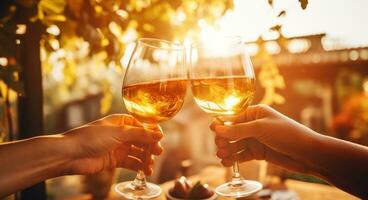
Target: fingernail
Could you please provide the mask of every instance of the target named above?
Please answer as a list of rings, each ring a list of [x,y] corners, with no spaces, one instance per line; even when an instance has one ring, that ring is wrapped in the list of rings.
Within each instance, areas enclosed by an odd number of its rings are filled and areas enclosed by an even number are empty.
[[[163,136],[164,135],[160,132],[154,131],[153,134],[153,138],[156,139],[161,139]]]
[[[211,126],[209,126],[212,131],[215,131],[215,126],[212,122],[212,124],[209,125]]]
[[[226,127],[224,126],[219,125],[215,126],[215,131],[218,133],[224,133],[226,131]]]

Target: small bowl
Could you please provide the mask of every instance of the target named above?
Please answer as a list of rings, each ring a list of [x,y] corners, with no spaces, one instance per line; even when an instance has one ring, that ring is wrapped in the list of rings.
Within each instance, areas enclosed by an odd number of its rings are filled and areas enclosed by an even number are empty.
[[[166,195],[166,198],[169,200],[186,200],[188,199],[183,199],[172,197],[169,192],[169,190],[167,190],[165,191]],[[204,199],[198,199],[201,200],[213,200],[217,199],[217,195],[212,188],[208,188],[213,192],[213,195],[211,197]]]

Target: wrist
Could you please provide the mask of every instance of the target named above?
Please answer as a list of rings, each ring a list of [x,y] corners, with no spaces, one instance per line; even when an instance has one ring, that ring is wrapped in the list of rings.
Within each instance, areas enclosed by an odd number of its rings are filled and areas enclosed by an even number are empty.
[[[60,134],[54,134],[56,135],[44,136],[36,137],[35,140],[40,143],[40,147],[45,149],[44,152],[44,158],[46,162],[50,162],[46,165],[47,167],[46,171],[48,177],[46,178],[50,178],[65,175],[68,170],[67,168],[67,164],[70,160],[69,149],[67,138]]]
[[[328,174],[328,170],[324,168],[324,160],[326,160],[326,155],[325,157],[324,152],[328,151],[328,147],[326,145],[326,136],[321,134],[316,133],[313,137],[313,142],[310,143],[310,149],[313,151],[309,152],[310,156],[308,160],[309,160],[309,164],[311,165],[312,172],[311,174],[319,177],[325,179]]]

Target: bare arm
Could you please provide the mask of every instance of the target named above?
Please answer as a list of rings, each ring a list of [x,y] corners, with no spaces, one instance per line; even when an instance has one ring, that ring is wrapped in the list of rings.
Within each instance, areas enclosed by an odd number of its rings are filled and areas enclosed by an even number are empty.
[[[35,184],[43,180],[61,175],[64,166],[67,164],[68,160],[67,156],[63,153],[62,136],[58,135],[54,136],[39,137],[21,141],[10,143],[0,145],[0,197],[8,195],[28,186]]]
[[[156,130],[145,130],[133,117],[126,115],[113,115],[72,130],[65,133],[51,136],[42,136],[10,143],[0,144],[0,197],[5,196],[44,180],[58,176],[70,174],[92,174],[107,169],[111,169],[117,167],[121,167],[133,170],[144,170],[147,175],[152,174],[152,166],[153,162],[151,154],[158,155],[163,151],[158,141],[162,138],[162,134],[158,126]],[[149,152],[146,147],[148,143],[151,147]]]
[[[322,178],[339,188],[364,199],[368,199],[368,147],[356,144],[327,136],[323,136],[321,151],[317,150],[315,161],[316,165],[322,166],[319,172]]]
[[[241,161],[245,161],[254,159],[265,160],[294,171],[310,174],[321,177],[332,184],[348,192],[363,198],[368,198],[368,148],[363,146],[319,134],[274,110],[267,106],[260,105],[249,107],[246,112],[239,116],[233,118],[234,125],[226,126],[217,121],[211,125],[211,129],[216,132],[216,143],[219,149],[217,155],[221,158],[224,165],[228,166],[232,164],[235,152],[239,152],[239,157]],[[230,144],[229,141],[237,140],[235,144]]]

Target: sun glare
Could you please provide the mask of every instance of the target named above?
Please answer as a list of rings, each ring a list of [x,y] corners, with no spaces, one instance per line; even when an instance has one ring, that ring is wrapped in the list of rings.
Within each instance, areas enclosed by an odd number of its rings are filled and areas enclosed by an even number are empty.
[[[200,41],[203,45],[204,48],[206,48],[206,53],[211,56],[228,56],[229,52],[226,45],[221,38],[225,36],[232,36],[227,34],[221,29],[217,29],[211,26],[205,26],[201,29],[200,36]]]
[[[226,109],[230,110],[234,108],[235,106],[241,102],[242,98],[239,97],[235,95],[231,95],[227,97],[224,101]]]

